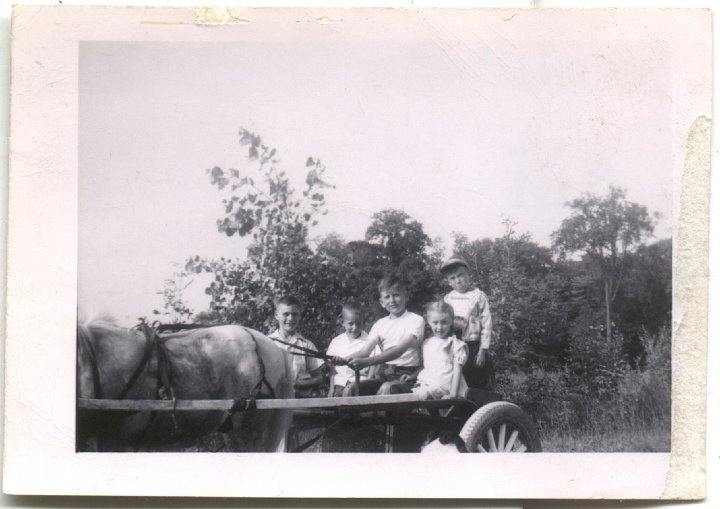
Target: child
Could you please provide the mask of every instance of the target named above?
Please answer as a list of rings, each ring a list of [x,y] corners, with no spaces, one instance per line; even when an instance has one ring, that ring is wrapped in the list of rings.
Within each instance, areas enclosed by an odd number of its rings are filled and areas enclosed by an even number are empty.
[[[494,386],[494,369],[488,352],[490,345],[492,329],[492,321],[489,304],[487,297],[482,291],[471,285],[468,265],[462,258],[452,257],[439,270],[453,290],[443,298],[453,309],[455,317],[454,321],[455,331],[467,344],[469,348],[469,360],[462,371],[469,387],[474,388],[491,390]]]
[[[323,362],[318,358],[292,354],[296,352],[302,354],[303,352],[294,349],[289,345],[293,345],[312,350],[317,351],[314,344],[300,335],[297,331],[302,311],[301,302],[294,296],[286,295],[275,300],[275,317],[278,323],[278,329],[272,332],[268,337],[274,340],[279,347],[290,352],[293,367],[294,377],[295,397],[299,398],[308,397],[321,397],[325,395],[324,384]]]
[[[359,394],[391,394],[401,392],[410,392],[412,385],[410,381],[419,373],[420,359],[420,344],[423,338],[425,322],[421,316],[405,310],[408,296],[407,285],[402,279],[394,275],[385,277],[378,284],[381,305],[389,314],[375,323],[369,332],[365,347],[349,357],[350,368],[357,369],[377,365],[376,378],[361,383]],[[379,352],[370,356],[377,345]]]
[[[462,341],[451,335],[454,315],[452,307],[444,301],[437,301],[426,305],[426,320],[434,335],[426,339],[422,345],[423,367],[417,377],[417,382],[412,392],[420,395],[422,399],[435,399],[463,397],[468,389],[462,375],[462,370],[468,359],[468,346]]]
[[[342,324],[345,332],[336,337],[331,341],[326,354],[335,358],[336,362],[345,361],[348,357],[362,349],[366,345],[367,333],[363,330],[364,318],[360,306],[351,302],[342,305]],[[350,395],[350,387],[355,381],[355,370],[343,364],[335,366],[335,373],[332,378],[328,395],[334,397]],[[361,371],[361,380],[368,380],[368,368]]]

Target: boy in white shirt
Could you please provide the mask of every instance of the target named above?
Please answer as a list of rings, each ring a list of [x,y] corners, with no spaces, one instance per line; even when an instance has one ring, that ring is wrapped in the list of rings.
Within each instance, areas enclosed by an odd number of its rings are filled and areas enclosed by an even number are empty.
[[[495,378],[492,360],[488,352],[490,345],[492,330],[492,319],[488,299],[485,293],[471,285],[469,268],[464,259],[457,257],[452,257],[439,270],[453,290],[446,295],[443,300],[452,306],[455,315],[454,324],[456,334],[466,342],[469,348],[469,358],[463,369],[463,374],[468,386],[472,388],[493,390]]]
[[[278,328],[267,336],[281,348],[290,352],[294,375],[295,398],[320,397],[325,396],[325,378],[323,370],[324,362],[318,358],[292,354],[295,352],[300,354],[305,353],[292,347],[295,346],[316,351],[318,350],[313,343],[302,336],[297,330],[300,320],[302,309],[300,301],[295,296],[285,295],[275,300],[275,317],[278,323]]]
[[[364,319],[361,307],[351,301],[342,305],[342,324],[345,332],[337,336],[330,342],[326,355],[334,357],[336,363],[335,372],[331,379],[329,395],[335,397],[351,395],[350,387],[355,381],[355,371],[344,363],[351,355],[356,353],[366,346],[367,334],[363,329]],[[361,370],[360,380],[368,380],[368,368]]]
[[[364,348],[349,358],[350,368],[357,369],[377,365],[376,378],[361,383],[360,395],[375,394],[390,394],[410,391],[421,365],[420,346],[424,337],[425,320],[420,316],[405,309],[408,297],[407,284],[397,276],[386,276],[378,284],[381,306],[389,312],[388,316],[380,319],[371,328]],[[376,347],[379,347],[379,353],[371,355]]]

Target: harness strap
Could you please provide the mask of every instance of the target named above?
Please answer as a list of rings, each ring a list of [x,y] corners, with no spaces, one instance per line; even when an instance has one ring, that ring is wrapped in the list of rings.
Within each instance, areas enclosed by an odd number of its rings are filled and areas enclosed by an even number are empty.
[[[158,375],[161,387],[161,388],[165,388],[171,392],[173,387],[172,380],[172,365],[167,351],[159,341],[155,341],[155,347],[157,351],[158,361]]]
[[[275,338],[271,337],[270,339],[277,342],[287,346],[296,350],[297,351],[288,351],[290,354],[298,356],[311,357],[322,359],[328,361],[332,361],[333,357],[321,353],[314,350],[297,345]]]
[[[117,398],[121,400],[125,398],[145,370],[150,361],[153,350],[156,344],[156,335],[148,325],[142,322],[141,327],[146,339],[145,350],[141,361],[132,374],[126,385]]]
[[[245,327],[241,327],[250,335],[256,346],[256,348],[261,376],[261,378],[256,385],[253,390],[252,399],[256,398],[262,388],[263,384],[268,389],[271,398],[274,399],[275,397],[275,392],[266,377],[266,372],[264,363],[261,355],[259,349],[257,340],[252,330]]]

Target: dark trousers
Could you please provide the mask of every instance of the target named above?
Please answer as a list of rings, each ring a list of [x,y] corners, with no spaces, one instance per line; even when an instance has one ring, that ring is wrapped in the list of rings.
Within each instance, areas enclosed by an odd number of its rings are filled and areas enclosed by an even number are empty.
[[[489,352],[486,352],[486,357],[484,367],[477,367],[475,364],[475,359],[480,348],[480,341],[465,342],[469,348],[469,353],[468,360],[463,368],[463,375],[469,388],[489,390],[493,390],[495,386],[495,372],[492,358]]]
[[[400,382],[401,375],[415,375],[418,369],[417,367],[404,367],[384,364],[379,366],[376,376],[377,378],[361,381],[359,395],[375,395],[383,384],[387,384],[384,391],[385,394],[391,394],[410,393],[414,384],[414,380],[409,382]]]

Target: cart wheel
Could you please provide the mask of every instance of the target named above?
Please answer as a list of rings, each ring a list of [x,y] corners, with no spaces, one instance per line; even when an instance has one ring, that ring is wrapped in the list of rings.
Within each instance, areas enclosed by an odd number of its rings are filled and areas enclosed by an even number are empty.
[[[521,409],[517,405],[504,401],[496,401],[483,406],[474,412],[465,423],[459,435],[464,441],[469,452],[541,452],[541,445],[537,430],[531,418]]]

